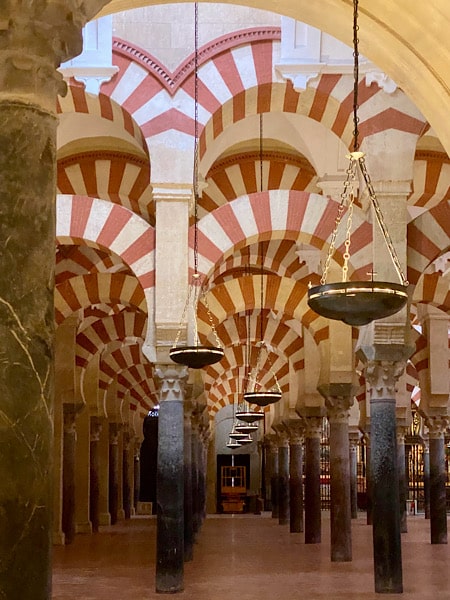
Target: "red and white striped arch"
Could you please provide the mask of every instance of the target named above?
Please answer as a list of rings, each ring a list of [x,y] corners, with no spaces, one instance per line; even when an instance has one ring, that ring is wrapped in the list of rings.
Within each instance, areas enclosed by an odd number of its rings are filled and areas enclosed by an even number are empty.
[[[57,161],[57,191],[61,194],[68,194],[100,198],[121,205],[141,217],[147,222],[154,223],[154,206],[152,200],[150,181],[150,169],[148,160],[141,158],[129,153],[114,151],[92,151],[74,154]]]
[[[319,276],[310,272],[310,268],[302,258],[300,250],[294,240],[288,239],[272,239],[262,243],[250,244],[236,251],[222,262],[217,265],[209,280],[213,286],[237,276],[249,274],[256,275],[260,269],[261,258],[264,266],[264,270],[305,283],[319,283]]]
[[[426,274],[421,276],[414,290],[412,302],[416,304],[421,303],[430,304],[443,311],[450,314],[450,274],[443,275],[437,272],[438,273]]]
[[[131,46],[122,40],[115,39],[113,43],[113,61],[119,68],[119,73],[109,82],[102,86],[102,93],[107,94],[128,112],[140,126],[145,137],[149,138],[169,129],[174,129],[192,135],[194,131],[194,61],[192,56],[173,73],[168,71],[153,57],[141,49]],[[198,119],[201,125],[207,123],[226,101],[250,88],[271,82],[274,76],[273,63],[278,50],[280,35],[280,28],[255,28],[236,32],[213,41],[199,50],[198,71],[198,90],[199,110]],[[262,92],[261,97],[267,96],[267,92]],[[298,101],[298,94],[293,93]]]
[[[309,309],[307,302],[307,286],[293,280],[272,275],[264,275],[262,279],[263,283],[264,308],[283,315],[284,319],[294,319],[308,327],[317,343],[328,337],[328,320],[321,317]],[[207,300],[212,317],[215,322],[216,327],[225,322],[235,314],[244,313],[246,309],[251,309],[260,306],[261,286],[261,278],[241,277],[216,286],[207,293]],[[206,340],[210,332],[210,327],[207,311],[204,304],[200,303],[198,309],[198,328],[199,334]]]
[[[430,209],[442,202],[450,199],[450,159],[446,153],[433,151],[417,150],[415,155],[414,166],[413,190],[408,199],[408,205],[426,210]]]
[[[254,88],[250,86],[220,106],[206,125],[200,136],[200,154],[203,155],[209,145],[229,126],[247,117],[263,112],[291,112],[304,115],[320,123],[342,140],[347,147],[351,147],[353,135],[353,77],[345,74],[324,74],[309,81],[307,89],[300,94],[294,91],[291,85],[277,84],[272,74],[273,65],[267,60],[259,78],[254,84]],[[359,82],[359,138],[360,144],[365,137],[390,129],[420,136],[428,125],[417,109],[403,94],[391,95],[387,99],[383,90],[375,84],[367,87],[364,78]]]
[[[446,200],[418,217],[407,225],[407,266],[408,264],[407,276],[408,280],[411,284],[416,285],[421,275],[432,262],[442,254],[449,250],[450,246],[450,200]]]
[[[140,312],[123,311],[118,314],[97,320],[92,323],[77,334],[76,339],[76,364],[81,367],[86,367],[89,362],[96,353],[102,351],[104,347],[116,341],[121,341],[126,342],[133,339],[135,344],[138,339],[144,341],[147,327],[147,316]]]
[[[96,274],[77,276],[64,281],[55,287],[55,320],[58,325],[73,313],[97,304],[117,305],[128,306],[147,314],[147,304],[143,289],[136,278],[118,273],[119,274]]]
[[[95,247],[106,249],[118,255],[136,276],[145,291],[154,287],[154,261],[155,233],[154,228],[141,218],[128,209],[103,200],[84,196],[58,195],[56,210],[56,234],[57,242],[64,244],[77,244],[83,242]]]
[[[86,92],[83,84],[71,79],[68,88],[68,92],[65,97],[58,96],[57,101],[57,114],[66,114],[75,113],[86,114],[110,121],[117,125],[119,131],[122,130],[128,133],[136,142],[139,147],[147,154],[147,149],[145,138],[142,133],[139,126],[130,114],[125,107],[119,105],[110,95],[103,92],[97,95],[93,95]]]
[[[261,185],[261,154],[253,152],[235,154],[215,163],[206,176],[206,187],[198,204],[200,220],[206,214],[215,210],[222,205],[243,195],[255,193],[262,190],[279,189],[318,192],[315,182],[317,178],[314,168],[304,157],[285,152],[265,151],[262,155],[262,189]]]
[[[82,196],[71,196],[59,195],[57,199],[56,216],[56,237],[58,242],[62,244],[78,244],[82,242],[95,247],[105,249],[117,255],[130,269],[137,279],[133,287],[143,290],[146,305],[144,309],[148,314],[153,314],[155,273],[154,262],[155,234],[154,228],[141,218],[126,208],[106,201]],[[88,277],[82,281],[87,285],[98,286],[98,279],[93,279],[91,284]],[[129,295],[129,277],[124,291],[125,296]],[[138,308],[142,311],[142,304],[139,298]],[[118,304],[127,304],[118,298]],[[65,285],[70,289],[71,285],[68,281]],[[110,299],[104,302],[110,304]],[[90,302],[94,304],[102,302]],[[148,335],[152,334],[148,329]]]
[[[270,191],[243,196],[222,206],[198,222],[199,272],[209,277],[216,267],[241,248],[255,241],[273,239],[287,239],[311,245],[320,249],[324,248],[332,233],[338,208],[338,202],[325,196],[303,192],[283,190]],[[371,269],[372,261],[371,251],[372,227],[365,219],[361,211],[355,206],[353,218],[354,231],[351,248],[352,258],[350,268],[351,272],[366,274]],[[336,261],[342,261],[345,232],[341,226],[336,239]],[[189,233],[189,245],[193,249],[194,233],[192,226]]]

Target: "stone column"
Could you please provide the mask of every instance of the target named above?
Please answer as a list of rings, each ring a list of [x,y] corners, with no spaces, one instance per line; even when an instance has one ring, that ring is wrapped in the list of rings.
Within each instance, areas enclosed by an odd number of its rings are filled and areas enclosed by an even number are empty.
[[[424,499],[424,504],[425,518],[430,520],[430,462],[429,439],[423,441],[423,477]]]
[[[278,517],[280,525],[285,525],[290,522],[289,489],[289,438],[286,431],[279,431],[277,436],[278,438],[278,507],[279,505]]]
[[[271,434],[266,437],[270,445],[268,449],[268,459],[270,463],[270,474],[271,502],[272,518],[279,518],[279,499],[278,495],[279,461],[278,446],[274,435]]]
[[[101,428],[101,420],[95,416],[90,418],[90,478],[89,513],[89,518],[92,525],[92,530],[95,534],[99,530],[100,518],[100,509],[99,500],[100,496],[99,477],[99,443]]]
[[[89,518],[89,503],[90,455],[90,419],[88,409],[80,403],[80,410],[77,415],[76,422],[77,435],[76,454],[75,490],[76,498],[75,505],[76,533],[92,533],[92,527]]]
[[[134,477],[133,482],[134,482],[133,505],[133,510],[134,514],[137,514],[139,498],[140,494],[140,458],[139,454],[140,450],[140,444],[139,440],[135,439],[135,443],[133,449],[133,461]]]
[[[446,481],[445,446],[444,433],[448,427],[449,421],[448,417],[428,417],[424,420],[429,431],[430,480],[430,522],[431,544],[447,544],[447,523],[446,500]]]
[[[327,413],[330,426],[330,494],[331,562],[347,562],[352,560],[351,525],[350,490],[350,464],[349,431],[348,425],[350,408],[353,403],[353,389],[351,384],[342,384],[333,383],[319,387],[319,390],[324,396],[327,409]]]
[[[269,439],[265,436],[264,440],[265,466],[265,485],[264,508],[265,511],[272,511],[271,490],[271,486],[272,470],[273,466],[272,464],[271,443]]]
[[[109,474],[108,497],[109,511],[112,525],[116,524],[118,517],[119,478],[119,425],[116,423],[109,423]]]
[[[99,440],[98,444],[99,458],[99,525],[103,525],[106,526],[111,525],[111,518],[109,506],[109,466],[110,444],[110,430],[108,420],[103,417],[100,420],[101,427],[99,431]]]
[[[366,524],[371,526],[373,522],[372,503],[373,505],[372,492],[371,465],[371,441],[370,434],[367,430],[364,434],[365,445],[366,455],[366,495],[367,499],[366,518]]]
[[[303,510],[304,512],[303,491],[303,439],[304,427],[302,421],[296,422],[289,421],[289,483],[290,505],[290,533],[296,533],[303,532],[304,525]]]
[[[202,525],[206,517],[206,451],[209,440],[209,429],[204,422],[201,427],[200,436],[199,461],[199,495],[200,517],[200,524]]]
[[[169,365],[157,365],[156,374],[160,381],[160,401],[158,435],[157,498],[157,545],[156,568],[156,592],[163,593],[182,592],[184,585],[184,467],[183,412],[184,388],[188,373],[188,368]]]
[[[320,485],[320,447],[322,432],[322,417],[304,417],[305,425],[305,544],[321,543],[321,508]]]
[[[133,471],[131,461],[131,438],[129,429],[127,425],[123,432],[123,449],[122,454],[123,458],[122,465],[122,492],[124,516],[125,519],[130,519],[132,510],[132,491],[133,483],[132,479],[133,475]]]
[[[410,428],[402,427],[397,427],[397,458],[398,468],[399,490],[400,529],[401,533],[407,533],[407,506],[406,506],[408,487],[406,476],[405,449],[405,436],[408,432]]]
[[[359,436],[358,434],[349,434],[350,456],[350,500],[351,518],[356,519],[358,515],[358,492],[357,469],[358,468],[357,455]]]
[[[371,458],[370,467],[372,486],[373,536],[375,583],[375,591],[379,593],[403,593],[399,498],[396,423],[395,383],[403,371],[405,363],[386,360],[368,361],[366,368],[366,376],[371,388],[370,412],[371,418]]]
[[[192,410],[192,404],[185,402],[184,411],[184,561],[191,561],[193,558],[194,535],[193,531],[193,499],[192,476],[192,426],[191,422]]]
[[[62,518],[62,530],[65,536],[65,544],[71,544],[75,537],[76,530],[75,507],[75,467],[76,445],[76,412],[72,405],[64,404],[63,407],[64,429],[63,438],[63,484],[62,489],[63,495]]]
[[[65,85],[55,67],[81,49],[81,27],[85,20],[78,10],[80,4],[69,0],[65,3],[0,3],[2,38],[0,53],[0,249],[0,335],[2,342],[2,368],[0,374],[0,467],[1,475],[0,597],[24,600],[42,600],[51,597],[52,498],[53,484],[52,463],[54,378],[53,365],[54,313],[53,301],[55,250],[56,131],[56,101],[58,92],[64,94]]]
[[[192,453],[191,460],[192,499],[192,521],[193,535],[194,543],[200,528],[200,509],[198,492],[199,484],[199,430],[198,415],[194,413],[191,420],[191,449]]]

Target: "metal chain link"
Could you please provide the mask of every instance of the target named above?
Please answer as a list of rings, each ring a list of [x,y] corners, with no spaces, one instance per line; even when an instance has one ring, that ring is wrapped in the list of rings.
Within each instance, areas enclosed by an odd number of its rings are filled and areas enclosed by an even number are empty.
[[[350,194],[354,194],[355,171],[356,161],[351,155],[349,165],[346,171],[346,179],[344,182],[344,187],[340,197],[340,201],[333,231],[331,237],[327,255],[323,269],[323,271],[320,283],[322,285],[326,284],[329,268],[330,268],[331,260],[335,250],[335,244],[338,230],[344,211],[346,202]]]
[[[359,166],[367,187],[370,198],[374,208],[377,221],[385,240],[388,250],[401,283],[406,286],[409,284],[403,271],[391,237],[385,223],[371,180],[365,164],[364,155],[358,158]]]

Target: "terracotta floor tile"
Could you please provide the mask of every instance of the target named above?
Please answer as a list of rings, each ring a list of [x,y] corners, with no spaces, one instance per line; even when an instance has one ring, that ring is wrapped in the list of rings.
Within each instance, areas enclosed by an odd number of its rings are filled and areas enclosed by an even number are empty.
[[[177,595],[184,600],[351,600],[378,600],[385,595],[374,593],[371,530],[365,523],[365,514],[352,523],[353,559],[352,563],[331,563],[329,556],[329,513],[323,513],[323,535],[321,544],[305,546],[303,534],[290,534],[288,526],[281,526],[266,513],[260,516],[248,515],[210,516],[205,522],[194,550],[194,561],[185,564],[185,591]],[[156,518],[139,518],[110,527],[103,527],[98,535],[78,535],[73,545],[55,548],[53,600],[145,600],[162,597],[154,589]],[[408,533],[402,534],[404,594],[388,594],[391,599],[416,600],[450,600],[450,548],[446,545],[430,545],[429,540],[429,522],[421,516],[408,518]]]

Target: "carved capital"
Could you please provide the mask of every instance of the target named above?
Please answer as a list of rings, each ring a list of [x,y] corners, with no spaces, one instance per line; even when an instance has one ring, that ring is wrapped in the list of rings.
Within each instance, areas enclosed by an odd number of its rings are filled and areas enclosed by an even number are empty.
[[[109,426],[109,441],[110,445],[118,445],[119,439],[120,425],[117,423],[110,423]]]
[[[305,438],[317,438],[321,439],[322,435],[323,420],[322,417],[304,417],[305,427]]]
[[[184,399],[184,390],[185,384],[188,378],[188,368],[169,365],[158,365],[155,369],[155,374],[160,383],[160,402],[169,401],[179,401]]]
[[[72,405],[64,405],[63,412],[63,426],[65,435],[76,435],[76,417],[77,411],[72,408]]]
[[[397,443],[400,445],[404,445],[405,441],[405,436],[410,432],[410,428],[405,426],[397,426],[396,431]]]
[[[98,442],[100,438],[100,434],[102,430],[102,422],[101,418],[100,418],[96,416],[90,418],[90,441],[93,442]]]
[[[345,396],[330,396],[326,398],[326,403],[328,420],[332,423],[348,423],[349,418],[350,414],[350,408],[353,403],[353,397]]]
[[[425,416],[425,424],[428,429],[428,435],[429,439],[438,439],[443,438],[445,433],[448,429],[450,421],[450,418],[447,416]]]
[[[287,429],[289,436],[289,442],[290,446],[302,445],[304,439],[305,429],[305,425],[302,419],[296,420],[290,420]]]
[[[396,383],[404,371],[405,365],[405,361],[390,361],[386,360],[376,361],[368,361],[365,370],[366,379],[371,387],[372,399],[380,398],[381,399],[395,399]]]
[[[67,88],[62,76],[56,69],[61,63],[80,53],[82,49],[82,27],[92,15],[87,13],[89,9],[89,2],[81,3],[76,0],[45,0],[38,2],[17,3],[10,0],[0,3],[0,36],[3,41],[0,50],[0,100],[13,98],[31,101],[54,113],[57,94],[65,95]]]

